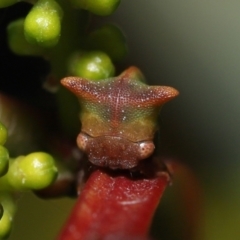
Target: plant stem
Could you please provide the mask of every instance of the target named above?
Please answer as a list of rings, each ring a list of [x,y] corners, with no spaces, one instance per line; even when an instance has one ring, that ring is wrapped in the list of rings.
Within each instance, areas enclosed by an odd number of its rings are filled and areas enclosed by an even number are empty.
[[[149,179],[143,178],[134,179],[126,176],[123,174],[114,176],[101,170],[95,170],[91,175],[79,197],[75,206],[70,216],[57,240],[104,239],[148,239],[148,232],[153,215],[158,205],[165,188],[168,184],[169,180],[169,176],[167,172],[160,172],[157,177]]]

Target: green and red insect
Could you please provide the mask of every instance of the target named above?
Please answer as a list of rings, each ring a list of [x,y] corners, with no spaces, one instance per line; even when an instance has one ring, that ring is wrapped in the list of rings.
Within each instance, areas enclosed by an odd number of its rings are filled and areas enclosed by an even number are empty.
[[[79,99],[81,107],[80,120],[82,125],[80,133],[77,138],[78,147],[87,154],[89,161],[98,166],[105,166],[114,169],[130,169],[136,167],[140,161],[145,159],[151,156],[155,147],[153,141],[154,135],[158,128],[158,115],[161,107],[165,103],[178,95],[178,91],[172,87],[162,86],[150,86],[146,84],[140,71],[135,67],[131,67],[116,77],[98,81],[89,80],[77,77],[66,77],[61,82],[64,86],[74,93]]]

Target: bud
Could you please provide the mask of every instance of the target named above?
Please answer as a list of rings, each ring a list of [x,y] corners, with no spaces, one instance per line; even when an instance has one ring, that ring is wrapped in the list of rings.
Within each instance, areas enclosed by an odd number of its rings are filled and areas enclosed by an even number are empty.
[[[9,47],[15,54],[22,55],[43,55],[44,51],[44,49],[36,45],[30,44],[26,39],[24,35],[24,20],[25,19],[21,18],[10,23],[7,28],[8,39],[8,43]]]
[[[0,121],[0,145],[6,144],[5,143],[7,139],[8,133],[6,128]]]
[[[0,145],[0,177],[7,173],[9,162],[9,156],[8,152],[6,148]]]
[[[93,51],[91,52],[86,52],[76,53],[70,58],[68,66],[69,71],[71,75],[77,76],[88,79],[95,80],[105,79],[114,76],[115,70],[114,66],[107,54],[103,52],[97,51]]]
[[[21,156],[16,159],[11,163],[7,176],[8,181],[11,186],[17,189],[22,190],[32,189],[35,190],[44,188],[48,186],[53,183],[57,176],[58,171],[55,165],[54,159],[49,154],[42,152],[36,152],[30,154],[26,156]]]
[[[1,193],[0,196],[0,202],[2,206],[3,212],[2,218],[0,218],[0,239],[7,239],[10,234],[12,227],[12,220],[16,210],[16,205],[11,195],[6,193]]]
[[[26,18],[24,24],[24,28],[25,36],[28,42],[39,45],[45,47],[52,47],[57,44],[60,37],[61,29],[61,20],[63,13],[61,8],[58,3],[53,0],[39,0],[34,6],[29,13]]]

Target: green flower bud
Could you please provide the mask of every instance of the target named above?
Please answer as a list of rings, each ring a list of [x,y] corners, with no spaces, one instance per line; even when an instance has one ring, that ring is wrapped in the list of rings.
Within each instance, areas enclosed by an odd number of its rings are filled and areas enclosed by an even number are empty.
[[[30,154],[26,156],[21,156],[16,159],[11,163],[7,176],[9,184],[13,187],[20,190],[35,189],[41,189],[46,187],[53,183],[57,176],[57,169],[54,160],[51,155],[43,152],[36,152]]]
[[[3,208],[3,214],[1,219],[0,220],[0,239],[7,239],[11,231],[12,225],[12,220],[16,210],[16,205],[11,195],[6,193],[1,193],[0,196],[0,201]]]
[[[4,210],[2,204],[0,202],[0,220],[2,218]]]
[[[15,214],[16,210],[16,204],[11,194],[10,194],[6,192],[0,192],[0,202],[2,205],[5,213],[5,211],[6,211],[10,213],[12,217]]]
[[[97,80],[104,79],[114,76],[115,70],[114,66],[107,54],[103,52],[97,51],[93,51],[91,52],[85,52],[77,53],[70,58],[68,66],[69,71],[72,75],[81,77],[93,80]]]
[[[117,26],[108,24],[96,30],[91,33],[90,34],[88,38],[88,46],[90,50],[98,50],[106,52],[113,61],[120,61],[127,55],[128,49],[127,51],[126,39],[123,33]]]
[[[84,9],[97,15],[104,16],[106,16],[112,14],[116,9],[120,3],[120,0],[71,0],[72,4],[76,7]]]
[[[8,133],[6,128],[0,121],[0,145],[6,144],[5,143],[7,139]]]
[[[7,211],[4,211],[3,214],[2,218],[0,220],[0,239],[7,239],[9,236],[11,231],[12,225],[12,218],[11,214]]]
[[[0,145],[0,177],[7,173],[9,162],[9,156],[8,152],[6,148]]]
[[[18,2],[18,0],[0,0],[0,8],[4,8],[12,5]]]
[[[24,35],[24,19],[22,18],[23,19],[19,19],[10,23],[7,28],[8,39],[8,43],[9,47],[15,54],[22,55],[43,55],[43,54],[45,50],[42,48],[38,46],[30,44],[26,39]]]
[[[61,29],[61,20],[63,13],[61,8],[58,3],[53,0],[39,0],[34,6],[29,13],[26,18],[24,24],[24,30],[26,39],[31,43],[39,45],[45,47],[51,47],[57,44],[60,37]]]

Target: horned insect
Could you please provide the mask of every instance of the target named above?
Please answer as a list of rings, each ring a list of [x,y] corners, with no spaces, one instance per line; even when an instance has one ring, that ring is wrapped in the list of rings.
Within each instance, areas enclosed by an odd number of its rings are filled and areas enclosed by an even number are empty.
[[[81,131],[77,138],[78,147],[87,154],[89,161],[95,165],[106,167],[113,169],[131,169],[137,166],[139,162],[151,156],[155,147],[153,142],[154,134],[159,129],[157,118],[162,105],[178,95],[178,91],[172,87],[164,86],[150,86],[146,84],[139,69],[135,67],[130,67],[117,77],[96,81],[75,77],[67,77],[61,80],[62,85],[74,93],[78,98],[81,106],[80,119],[82,126]]]

